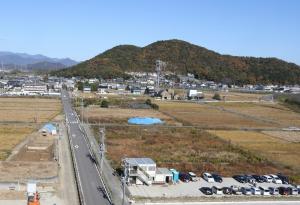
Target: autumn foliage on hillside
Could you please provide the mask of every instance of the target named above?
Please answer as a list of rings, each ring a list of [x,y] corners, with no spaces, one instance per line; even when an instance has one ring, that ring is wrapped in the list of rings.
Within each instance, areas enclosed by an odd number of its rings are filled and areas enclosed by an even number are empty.
[[[155,60],[159,59],[167,63],[167,66],[163,69],[180,74],[193,73],[197,78],[202,79],[212,80],[220,82],[239,84],[266,84],[270,83],[277,84],[300,84],[300,68],[298,65],[274,58],[236,57],[238,56],[223,55],[199,46],[191,44],[187,42],[178,40],[169,40],[167,41],[159,41],[144,47],[138,47],[130,45],[125,45],[117,46],[91,59],[69,68],[53,72],[53,74],[69,77],[71,76],[94,77],[110,78],[117,77],[128,77],[124,71],[149,71],[153,72],[155,69]]]

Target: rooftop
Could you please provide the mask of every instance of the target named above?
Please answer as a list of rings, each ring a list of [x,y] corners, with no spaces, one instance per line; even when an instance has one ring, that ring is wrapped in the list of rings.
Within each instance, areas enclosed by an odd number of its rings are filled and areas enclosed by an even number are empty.
[[[125,160],[128,164],[133,165],[138,165],[145,164],[150,165],[148,164],[155,165],[157,164],[150,158],[126,158]]]

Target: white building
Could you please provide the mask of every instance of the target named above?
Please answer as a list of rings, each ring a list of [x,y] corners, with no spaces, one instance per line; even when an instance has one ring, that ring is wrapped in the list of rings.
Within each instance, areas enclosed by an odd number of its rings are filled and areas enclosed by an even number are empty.
[[[126,181],[130,184],[143,185],[143,184],[150,185],[155,183],[162,184],[168,183],[172,182],[172,179],[173,175],[171,171],[166,168],[158,168],[156,167],[156,163],[150,158],[125,158],[123,161],[123,166],[128,168],[127,169],[128,181]]]
[[[128,173],[128,182],[131,184],[141,184],[139,185],[145,184],[150,185],[154,181],[156,173],[156,164],[152,159],[148,158],[125,158],[123,162],[125,167],[127,167]]]
[[[39,84],[25,84],[22,89],[22,93],[25,95],[44,95],[48,92],[47,85]]]

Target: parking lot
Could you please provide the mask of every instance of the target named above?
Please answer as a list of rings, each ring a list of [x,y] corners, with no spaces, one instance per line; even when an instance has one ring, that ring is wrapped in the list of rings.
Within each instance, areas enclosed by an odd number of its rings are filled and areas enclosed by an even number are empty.
[[[234,185],[241,187],[250,187],[254,185],[247,183],[240,183],[234,179],[227,177],[229,178],[224,178],[222,183],[215,182],[209,183],[202,178],[197,178],[198,181],[185,183],[180,181],[176,184],[168,185],[158,185],[154,184],[150,186],[142,185],[133,185],[128,187],[130,192],[133,197],[158,198],[174,198],[195,197],[221,197],[225,194],[219,195],[212,195],[208,196],[202,193],[200,190],[201,187],[211,187],[215,186],[224,187],[230,187]],[[257,183],[257,187],[261,186],[266,188],[273,187],[290,187],[291,185],[282,184],[268,183]],[[276,196],[270,196],[273,197],[283,197],[280,195]],[[245,197],[245,195],[240,195],[241,197]],[[300,197],[299,193],[296,197]],[[255,196],[252,197],[258,197],[257,195]]]

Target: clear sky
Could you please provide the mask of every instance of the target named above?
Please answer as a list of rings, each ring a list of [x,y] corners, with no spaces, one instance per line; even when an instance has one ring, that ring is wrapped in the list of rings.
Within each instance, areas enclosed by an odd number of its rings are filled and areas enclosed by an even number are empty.
[[[139,46],[144,46],[157,40],[178,39],[184,40],[224,54],[269,57],[277,57],[300,65],[300,0],[159,0],[27,0],[2,0],[0,6],[0,51],[25,52],[31,54],[42,54],[52,57],[70,57],[76,60],[83,60],[88,59],[114,46],[121,44],[133,44]]]

